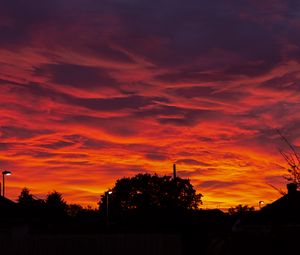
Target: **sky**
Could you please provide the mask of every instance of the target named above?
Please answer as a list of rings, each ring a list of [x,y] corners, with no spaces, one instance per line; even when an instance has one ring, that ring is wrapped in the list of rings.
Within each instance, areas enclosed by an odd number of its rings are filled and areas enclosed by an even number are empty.
[[[35,196],[43,198],[49,192],[56,190],[62,193],[68,202],[96,206],[101,194],[113,185],[117,179],[147,172],[162,175],[172,175],[172,165],[176,162],[178,176],[190,179],[195,189],[204,195],[202,208],[224,208],[241,204],[257,206],[259,201],[272,202],[281,196],[271,185],[285,190],[286,182],[282,176],[286,174],[285,163],[278,150],[286,147],[274,129],[279,129],[297,149],[300,144],[300,32],[300,2],[296,0],[230,0],[226,1],[182,0],[30,0],[0,1],[0,168],[14,172],[6,178],[6,196],[15,200],[23,187],[28,187]]]

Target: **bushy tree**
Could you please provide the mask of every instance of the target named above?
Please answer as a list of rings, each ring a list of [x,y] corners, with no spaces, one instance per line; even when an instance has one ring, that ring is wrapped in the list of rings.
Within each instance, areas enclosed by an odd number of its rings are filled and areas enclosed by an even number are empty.
[[[30,190],[28,188],[24,187],[21,192],[18,198],[18,200],[17,200],[20,205],[25,206],[32,206],[34,203],[35,199],[34,199],[32,194],[30,194]]]
[[[67,207],[67,214],[72,217],[76,217],[80,214],[81,214],[84,209],[81,205],[77,204],[69,204]]]
[[[146,174],[137,174],[136,176],[129,178],[122,178],[117,181],[110,194],[107,192],[101,197],[100,204],[100,210],[105,211],[107,203],[109,203],[109,208],[111,212],[122,212],[130,210],[147,211],[154,209],[163,210],[182,210],[197,209],[201,202],[202,195],[197,193],[188,179],[176,178],[174,179],[169,176],[162,176]]]
[[[254,211],[255,210],[254,207],[246,205],[245,205],[239,204],[241,205],[238,205],[234,207],[229,208],[228,211],[229,215],[238,216],[242,216],[249,213]]]
[[[56,191],[52,191],[54,192],[48,193],[48,194],[45,201],[48,214],[53,217],[58,217],[63,216],[67,214],[67,204],[63,198],[62,194]]]
[[[31,194],[29,189],[25,187],[26,188],[23,188],[18,198],[18,203],[22,209],[25,217],[42,217],[45,213],[46,210],[45,205],[45,201],[41,199],[34,197],[35,196]]]

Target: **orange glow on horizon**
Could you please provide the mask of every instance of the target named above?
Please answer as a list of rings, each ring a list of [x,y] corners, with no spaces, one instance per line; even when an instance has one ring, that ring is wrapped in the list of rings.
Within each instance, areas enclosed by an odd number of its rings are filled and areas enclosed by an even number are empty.
[[[285,163],[277,149],[287,147],[273,129],[279,128],[298,149],[300,136],[298,129],[300,117],[300,58],[299,39],[292,30],[299,31],[300,21],[285,13],[294,11],[287,3],[273,4],[265,14],[252,0],[241,5],[230,4],[195,1],[181,9],[176,3],[169,1],[162,3],[135,1],[129,4],[125,1],[92,1],[71,3],[63,1],[43,1],[16,6],[12,3],[6,4],[0,11],[0,169],[8,169],[14,173],[7,178],[7,196],[15,201],[23,187],[29,188],[33,194],[42,198],[54,189],[62,193],[67,202],[96,206],[102,193],[113,186],[117,179],[143,172],[171,175],[173,162],[177,164],[178,176],[190,179],[197,191],[203,194],[203,208],[227,208],[241,203],[257,207],[260,200],[269,203],[281,196],[271,185],[285,190]]]

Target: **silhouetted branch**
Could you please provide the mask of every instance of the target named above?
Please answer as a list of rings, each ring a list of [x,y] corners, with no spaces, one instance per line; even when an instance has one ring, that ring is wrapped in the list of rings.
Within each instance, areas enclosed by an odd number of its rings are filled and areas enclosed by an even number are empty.
[[[267,183],[268,185],[277,191],[282,195],[284,195],[282,196],[286,195],[286,192],[282,190],[279,188],[278,188],[275,186],[271,184]]]
[[[289,141],[280,131],[281,130],[276,129],[276,131],[279,135],[281,139],[285,142],[289,149],[290,150],[286,152],[281,149],[279,149],[279,151],[285,161],[288,165],[288,169],[287,170],[289,174],[288,176],[284,176],[285,179],[294,183],[298,185],[299,187],[300,183],[300,155],[297,153],[295,148]]]

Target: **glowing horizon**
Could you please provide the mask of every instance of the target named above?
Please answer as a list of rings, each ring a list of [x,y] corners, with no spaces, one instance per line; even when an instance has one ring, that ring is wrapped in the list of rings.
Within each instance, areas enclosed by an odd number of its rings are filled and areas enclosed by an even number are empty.
[[[98,1],[92,0],[32,1],[28,3],[15,0],[2,4],[0,11],[0,86],[1,90],[0,127],[0,170],[12,170],[12,175],[7,178],[6,195],[15,200],[23,187],[29,188],[33,194],[43,197],[54,189],[62,193],[67,202],[95,206],[103,192],[114,185],[117,179],[143,172],[172,175],[172,164],[176,162],[178,176],[190,179],[197,191],[203,194],[203,208],[227,208],[241,203],[258,207],[259,200],[269,204],[281,195],[268,184],[285,190],[285,163],[277,149],[286,146],[273,129],[279,129],[298,149],[300,144],[300,134],[297,128],[300,118],[300,89],[299,38],[295,32],[299,30],[298,4],[293,1],[247,1],[242,4],[232,0],[225,3],[210,3],[206,1],[192,0],[188,4],[181,0],[169,1],[108,0]]]

